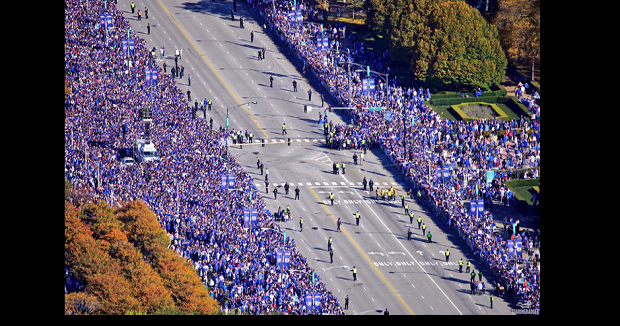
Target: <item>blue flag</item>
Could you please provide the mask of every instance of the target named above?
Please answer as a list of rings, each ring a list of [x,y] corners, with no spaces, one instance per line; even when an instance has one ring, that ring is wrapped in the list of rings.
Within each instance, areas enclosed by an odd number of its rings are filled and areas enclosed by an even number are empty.
[[[368,79],[364,78],[363,80],[362,78],[362,95],[364,95],[368,94]]]
[[[329,42],[328,37],[326,34],[324,37],[323,35],[323,48],[326,50],[328,50],[329,46]]]
[[[226,189],[226,175],[222,175],[221,178],[221,188],[224,192]]]
[[[248,211],[246,209],[243,213],[243,227],[245,228],[249,228],[250,226],[250,215]]]
[[[106,17],[106,23],[108,28],[112,27],[113,23],[113,19],[111,14],[109,12]]]
[[[253,209],[251,212],[251,221],[252,227],[256,227],[258,226],[257,217],[257,211]]]
[[[105,14],[102,13],[100,16],[100,23],[103,28],[105,28],[106,21],[106,17]]]
[[[370,94],[374,94],[375,92],[375,78],[369,78],[369,90]]]
[[[449,174],[450,174],[449,170],[450,166],[448,165],[444,165],[443,170],[443,175],[444,181],[448,181],[449,179]]]
[[[131,38],[129,41],[129,54],[133,56],[134,54],[135,47],[134,42],[133,38],[132,40]]]
[[[479,198],[478,201],[478,211],[481,215],[483,213],[484,209],[484,200],[481,198]]]
[[[149,68],[145,68],[145,74],[146,84],[149,85],[151,84],[151,69]]]
[[[297,13],[297,20],[300,26],[301,25],[303,24],[303,19],[301,10],[297,10],[296,15]]]
[[[442,174],[442,170],[440,166],[437,166],[436,169],[436,180],[437,182],[441,182]]]
[[[156,70],[154,69],[152,69],[151,72],[151,76],[152,84],[156,85],[157,83],[158,78],[158,74]]]

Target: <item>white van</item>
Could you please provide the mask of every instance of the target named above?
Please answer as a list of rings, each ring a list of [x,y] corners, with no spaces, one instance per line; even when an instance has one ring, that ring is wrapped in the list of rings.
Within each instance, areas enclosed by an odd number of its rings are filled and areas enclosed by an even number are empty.
[[[138,162],[148,162],[156,160],[159,160],[159,156],[154,144],[150,141],[147,145],[144,140],[140,139],[135,142],[133,151],[134,155],[134,159]]]

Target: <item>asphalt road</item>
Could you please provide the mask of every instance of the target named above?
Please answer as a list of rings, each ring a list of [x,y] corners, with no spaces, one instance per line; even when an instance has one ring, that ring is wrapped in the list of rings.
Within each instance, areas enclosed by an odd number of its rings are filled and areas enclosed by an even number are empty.
[[[253,145],[231,146],[230,151],[253,178],[270,212],[290,205],[292,218],[288,223],[280,222],[287,235],[295,240],[301,252],[343,306],[347,294],[351,300],[347,314],[380,314],[386,308],[393,314],[512,314],[503,299],[495,297],[494,308],[489,309],[489,295],[470,295],[469,274],[459,273],[457,263],[460,258],[471,259],[474,271],[482,265],[454,233],[411,200],[407,199],[410,209],[420,216],[433,236],[430,245],[415,222],[411,225],[401,206],[400,195],[406,192],[403,179],[380,149],[367,152],[364,165],[354,165],[351,150],[338,151],[325,149],[323,130],[318,125],[318,108],[321,104],[319,87],[301,76],[299,64],[280,51],[279,40],[274,41],[272,32],[262,28],[262,17],[244,3],[238,3],[234,23],[230,16],[232,1],[212,1],[186,2],[177,0],[136,1],[136,14],[131,14],[130,1],[120,0],[117,6],[150,48],[165,46],[165,57],[156,59],[159,66],[165,60],[169,70],[174,64],[174,48],[183,48],[183,57],[178,62],[185,67],[185,77],[175,81],[184,94],[190,88],[193,97],[213,99],[213,110],[205,113],[214,119],[214,127],[225,126],[227,107],[230,113],[230,128],[253,131],[255,139]],[[395,202],[376,201],[374,193],[364,191],[361,182],[364,176],[375,181],[375,187],[394,187],[399,193]],[[269,192],[265,193],[264,177],[256,167],[257,156],[269,171]],[[346,162],[346,174],[334,175],[331,170],[333,161]],[[328,113],[333,123],[348,123],[350,118],[345,114]],[[334,260],[331,264],[326,242],[329,236],[333,239]],[[264,46],[266,50],[265,60],[257,60],[257,50]],[[336,232],[336,221],[339,217],[343,221],[342,232]],[[291,184],[289,196],[284,195],[283,182]],[[293,200],[295,186],[300,187],[300,200]],[[303,114],[303,105],[312,105],[313,112]],[[359,226],[355,225],[354,215],[358,210],[361,217]],[[415,235],[410,242],[406,236],[409,226]],[[239,16],[245,18],[245,30],[239,27]],[[450,261],[446,262],[444,252],[447,248],[451,252]],[[299,92],[293,92],[292,80],[297,80]],[[327,200],[331,191],[335,196],[334,206]],[[352,266],[357,268],[357,281],[353,281]],[[144,6],[149,7],[149,19],[144,18]],[[274,200],[273,185],[278,186],[278,197]],[[137,8],[143,12],[141,21],[137,21]],[[304,218],[303,231],[299,227],[299,216]],[[287,125],[287,135],[282,135],[282,123]],[[312,101],[308,101],[308,89],[313,90]],[[254,42],[250,42],[250,30],[254,30]],[[270,74],[275,80],[272,88],[269,84]],[[146,24],[151,24],[151,34],[147,34]],[[487,289],[493,288],[485,275]],[[191,75],[193,81],[188,85],[187,75]],[[265,147],[260,145],[260,139],[266,139]],[[256,105],[243,103],[258,101]]]

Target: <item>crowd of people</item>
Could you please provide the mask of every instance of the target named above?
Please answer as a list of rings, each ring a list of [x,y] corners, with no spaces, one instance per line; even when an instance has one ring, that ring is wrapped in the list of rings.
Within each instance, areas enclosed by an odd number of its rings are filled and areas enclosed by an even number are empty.
[[[65,173],[72,184],[113,205],[125,200],[142,199],[154,210],[162,226],[172,237],[171,247],[194,265],[215,298],[222,302],[222,309],[258,314],[276,310],[291,314],[305,314],[304,294],[312,289],[309,266],[290,238],[283,242],[281,231],[258,194],[253,198],[252,207],[258,211],[258,228],[243,229],[243,211],[250,206],[249,192],[258,193],[250,177],[231,156],[229,168],[239,191],[224,192],[219,186],[221,176],[227,172],[220,161],[226,159],[225,147],[217,141],[226,137],[226,130],[212,130],[206,120],[191,118],[191,103],[176,85],[174,78],[155,65],[144,40],[138,38],[114,3],[107,4],[116,28],[108,30],[108,46],[103,28],[94,29],[103,6],[102,1],[83,3],[76,0],[67,0],[65,4],[65,76],[72,89],[65,102]],[[463,236],[471,241],[473,248],[519,298],[540,308],[539,261],[509,264],[505,239],[493,234],[496,225],[489,209],[478,217],[469,213],[463,202],[474,197],[476,188],[480,188],[480,196],[516,207],[514,194],[504,185],[508,179],[537,177],[540,161],[540,109],[534,98],[522,98],[532,113],[532,117],[503,121],[497,119],[468,122],[445,120],[423,102],[431,98],[429,90],[402,87],[395,76],[386,81],[378,79],[375,93],[363,94],[361,76],[354,71],[348,74],[342,64],[346,59],[347,48],[339,40],[347,35],[344,26],[324,26],[323,33],[331,35],[330,46],[340,52],[318,51],[315,38],[322,33],[319,24],[295,24],[288,21],[292,5],[289,1],[276,1],[276,13],[270,4],[258,4],[260,12],[338,102],[351,107],[354,125],[333,124],[329,136],[340,144],[353,144],[352,148],[380,146],[394,163],[400,166],[404,174]],[[145,105],[152,109],[151,138],[159,152],[160,160],[148,164],[124,165],[118,157],[144,134],[140,111]],[[389,52],[377,56],[354,41],[348,52],[355,62],[369,64],[374,71],[388,73]],[[338,299],[329,292],[319,278],[316,288],[321,294],[321,308],[324,313],[343,314]],[[291,269],[306,271],[298,273],[280,272],[273,263],[276,249],[291,250]],[[442,164],[451,165],[450,178],[443,182],[435,182],[435,167]],[[129,30],[129,38],[135,39],[135,54],[125,56],[120,45]],[[155,69],[160,76],[156,85],[146,85],[144,69],[148,67]],[[538,233],[524,235],[526,247],[538,250],[540,241]],[[487,185],[485,171],[493,168],[498,169],[493,183]],[[387,110],[372,112],[361,108],[383,105]],[[481,134],[487,130],[498,137],[496,141]],[[389,119],[383,114],[391,112]]]
[[[141,199],[149,205],[171,237],[171,248],[194,265],[213,297],[221,302],[223,310],[257,314],[279,311],[288,314],[307,314],[304,295],[315,290],[321,295],[321,311],[331,314],[344,314],[338,299],[329,292],[319,277],[313,287],[310,267],[290,237],[284,241],[282,231],[273,220],[250,177],[234,159],[230,156],[229,173],[234,175],[234,188],[242,191],[229,191],[229,204],[226,190],[221,189],[220,176],[227,174],[221,160],[226,160],[226,148],[218,141],[226,137],[226,130],[212,130],[206,120],[191,118],[192,104],[175,84],[175,80],[154,63],[144,40],[139,38],[112,1],[107,4],[108,12],[112,14],[114,27],[108,30],[108,47],[104,29],[94,29],[104,8],[103,1],[86,2],[67,0],[65,4],[65,78],[71,90],[65,102],[65,175],[75,187],[92,193],[94,198],[115,206],[124,201]],[[141,112],[144,106],[151,108],[153,118],[150,128],[150,137],[158,152],[160,159],[152,162],[126,165],[119,160],[136,140],[145,137]],[[281,271],[275,267],[275,253],[277,249],[291,250],[291,269],[302,272]],[[253,190],[252,208],[258,212],[257,225],[250,230],[243,227],[243,212],[250,207],[249,190]],[[134,54],[124,54],[120,43],[127,35],[135,41]],[[160,77],[155,85],[147,85],[144,72],[147,67],[155,69]]]
[[[276,1],[274,12],[271,4],[259,5],[262,15],[285,42],[304,63],[304,69],[313,72],[324,87],[341,106],[352,107],[353,125],[330,124],[327,146],[358,149],[363,140],[370,146],[380,146],[393,163],[400,166],[405,177],[411,180],[416,189],[421,189],[440,215],[445,217],[448,224],[458,230],[463,237],[471,242],[473,248],[520,301],[528,302],[536,309],[540,309],[540,262],[539,257],[540,231],[530,234],[522,234],[526,248],[538,250],[532,261],[526,260],[517,265],[511,264],[507,254],[506,239],[494,235],[496,224],[491,212],[494,200],[516,209],[516,196],[504,183],[509,180],[538,178],[540,162],[540,110],[538,92],[527,98],[524,85],[519,100],[527,106],[532,116],[506,121],[497,119],[464,121],[454,121],[442,118],[423,102],[431,99],[429,90],[402,87],[396,77],[389,77],[389,55],[387,51],[377,58],[360,43],[353,42],[351,49],[340,43],[341,37],[330,37],[330,52],[316,47],[317,36],[332,35],[336,26],[321,26],[313,23],[302,25],[290,21],[287,13],[294,9],[289,1]],[[354,62],[371,65],[374,71],[388,75],[389,81],[378,77],[375,92],[363,93],[362,80],[363,76],[353,70],[347,74],[346,63],[347,54],[351,55]],[[464,203],[477,196],[485,199],[485,211],[480,216],[471,214]],[[450,177],[442,182],[435,180],[435,168],[442,165],[450,165]],[[487,183],[485,170],[497,170],[492,182]],[[367,107],[386,107],[381,111],[368,111]],[[483,91],[478,89],[475,94],[480,97]],[[490,132],[491,136],[484,136],[482,132]],[[353,143],[353,148],[344,146]],[[342,28],[335,33],[343,33]]]

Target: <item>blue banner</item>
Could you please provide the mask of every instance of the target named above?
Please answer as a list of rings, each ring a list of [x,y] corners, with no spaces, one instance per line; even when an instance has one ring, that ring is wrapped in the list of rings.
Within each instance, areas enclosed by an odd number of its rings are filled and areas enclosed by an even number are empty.
[[[515,238],[515,251],[517,259],[522,259],[522,238],[519,236]]]
[[[366,95],[368,92],[368,81],[365,77],[363,80],[362,78],[362,95]]]
[[[322,43],[321,36],[317,36],[317,51],[321,51],[322,49]]]
[[[251,212],[251,218],[250,216],[252,227],[258,227],[257,216],[258,215],[257,211],[253,209]]]
[[[112,27],[113,25],[112,15],[109,12],[106,17],[106,23],[108,28]]]
[[[481,215],[483,213],[484,209],[484,200],[481,198],[479,198],[478,201],[478,211]]]
[[[151,84],[151,69],[149,68],[145,68],[145,74],[146,84],[149,85]]]
[[[324,37],[323,35],[323,48],[326,50],[328,50],[329,46],[329,42],[328,37],[326,34]]]
[[[507,246],[508,250],[507,254],[508,260],[510,260],[514,259],[514,243],[512,239],[508,239],[507,242]]]
[[[290,256],[291,254],[290,250],[285,250],[283,256],[284,257],[283,261],[284,265],[284,269],[288,270],[290,267]]]
[[[306,308],[306,312],[307,314],[311,314],[312,312],[312,302],[313,296],[312,298],[312,293],[308,292],[307,294],[306,292],[305,298]]]
[[[276,268],[281,268],[283,264],[283,254],[282,249],[278,249],[276,252]]]
[[[470,213],[473,215],[475,215],[477,211],[477,203],[473,198],[470,202]]]
[[[123,39],[122,42],[122,47],[123,55],[127,55],[128,49],[128,44],[127,39]]]
[[[290,12],[289,13],[289,23],[292,24],[296,21],[295,13],[296,12],[292,11]]]
[[[152,69],[151,72],[151,76],[152,84],[156,85],[158,80],[158,74],[156,70],[157,69]]]
[[[300,26],[301,25],[303,24],[303,19],[301,10],[297,10],[296,15],[297,13],[297,20]]]
[[[444,181],[448,181],[449,180],[450,172],[450,168],[449,170],[450,166],[449,165],[445,165],[443,168],[444,172],[443,170],[443,175]]]
[[[134,54],[135,47],[134,42],[133,38],[132,40],[131,38],[129,41],[129,54],[133,56]]]
[[[105,28],[106,20],[106,18],[105,14],[102,13],[100,16],[100,25],[103,27],[101,28]]]
[[[369,78],[369,91],[371,95],[375,93],[375,78]]]
[[[321,298],[320,293],[314,293],[314,300],[315,314],[320,315],[318,314],[322,314],[321,307]]]
[[[249,228],[250,226],[250,215],[248,211],[247,210],[243,212],[243,227],[245,228]]]
[[[234,178],[234,174],[233,176],[232,174],[228,176],[229,186],[229,188],[234,188],[235,179]]]

